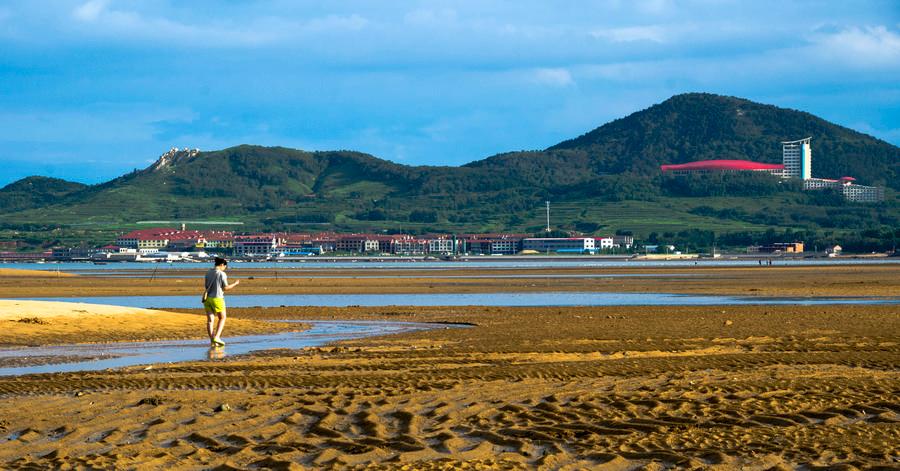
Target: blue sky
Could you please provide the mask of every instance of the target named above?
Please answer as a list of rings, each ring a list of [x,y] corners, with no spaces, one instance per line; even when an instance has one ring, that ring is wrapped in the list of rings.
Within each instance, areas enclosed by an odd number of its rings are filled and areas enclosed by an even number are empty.
[[[900,145],[900,3],[893,1],[594,1],[560,2],[532,1],[255,1],[78,0],[12,1],[0,3],[0,185],[37,173],[94,184],[147,165],[171,146],[213,150],[243,143],[285,146],[309,150],[354,149],[405,164],[458,165],[503,151],[544,148],[682,92],[705,90],[803,110]]]

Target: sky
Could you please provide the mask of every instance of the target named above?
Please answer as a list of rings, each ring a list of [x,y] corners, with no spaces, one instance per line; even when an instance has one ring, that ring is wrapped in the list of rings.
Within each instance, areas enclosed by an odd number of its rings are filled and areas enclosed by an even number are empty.
[[[900,146],[900,1],[630,0],[551,2],[534,0],[372,1],[98,0],[4,0],[0,10],[0,186],[29,175],[44,175],[95,184],[148,165],[172,146],[216,150],[239,144],[277,145],[308,150],[352,149],[409,165],[459,165],[505,151],[545,148],[683,92],[720,93],[809,112]]]

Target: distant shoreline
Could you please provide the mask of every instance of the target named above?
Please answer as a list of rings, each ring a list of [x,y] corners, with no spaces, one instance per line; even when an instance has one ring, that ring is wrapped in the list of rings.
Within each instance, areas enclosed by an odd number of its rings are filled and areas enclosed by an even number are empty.
[[[705,254],[639,254],[617,255],[470,255],[447,258],[428,256],[394,256],[352,255],[301,257],[251,258],[229,257],[230,261],[240,263],[331,263],[364,262],[391,263],[442,262],[448,263],[457,262],[492,262],[505,261],[528,262],[583,261],[653,262],[686,261],[720,262],[768,260],[805,261],[854,260],[880,260],[900,262],[900,257],[885,253],[837,255],[832,257],[810,254],[786,254],[782,253],[764,254],[719,254],[715,257]],[[98,263],[87,259],[65,260],[38,260],[27,258],[12,258],[4,260],[0,260],[0,264],[49,264],[66,263],[95,264],[99,265],[129,263],[154,264],[189,264],[204,263],[200,260],[177,260],[165,261],[157,260],[125,261],[111,260]]]

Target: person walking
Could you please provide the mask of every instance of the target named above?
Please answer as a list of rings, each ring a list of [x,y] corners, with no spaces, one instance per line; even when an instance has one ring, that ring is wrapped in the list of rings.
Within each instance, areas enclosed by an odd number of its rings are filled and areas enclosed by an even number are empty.
[[[239,280],[229,285],[226,273],[228,262],[224,258],[216,257],[214,261],[214,267],[207,272],[205,276],[205,290],[203,294],[202,300],[207,316],[207,330],[212,347],[221,347],[225,345],[221,338],[227,316],[224,295],[225,291],[231,290],[239,284]],[[217,322],[213,321],[217,318]]]

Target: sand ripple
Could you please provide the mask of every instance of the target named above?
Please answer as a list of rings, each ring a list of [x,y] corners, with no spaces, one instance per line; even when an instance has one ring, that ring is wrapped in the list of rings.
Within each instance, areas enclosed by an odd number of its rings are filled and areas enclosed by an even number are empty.
[[[278,351],[256,358],[127,370],[0,379],[0,465],[9,468],[323,469],[664,469],[872,469],[900,464],[900,349],[897,345],[899,306],[765,307],[726,311],[711,306],[648,312],[643,308],[619,309],[613,318],[600,308],[533,311],[484,309],[407,311],[408,319],[474,321],[478,327],[415,333],[380,339],[365,339],[301,352]],[[377,317],[375,310],[347,310],[335,314],[344,317]]]

